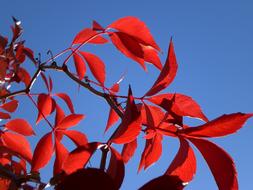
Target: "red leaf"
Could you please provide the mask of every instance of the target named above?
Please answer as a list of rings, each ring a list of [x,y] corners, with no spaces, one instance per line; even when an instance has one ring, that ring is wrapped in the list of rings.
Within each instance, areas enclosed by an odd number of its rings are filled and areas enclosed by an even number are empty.
[[[62,170],[62,168],[63,164],[69,153],[67,149],[65,148],[63,144],[61,144],[59,140],[56,137],[55,140],[55,149],[56,155],[54,165],[54,175],[55,175],[61,172]]]
[[[177,64],[176,57],[172,40],[170,42],[167,59],[166,62],[161,71],[160,74],[155,82],[151,88],[144,96],[151,96],[159,92],[169,86],[174,79],[175,78],[178,66]]]
[[[0,112],[0,119],[10,119],[11,118],[9,114],[8,113]]]
[[[74,107],[72,103],[71,98],[65,93],[56,93],[55,95],[62,99],[67,105],[71,113],[74,113]]]
[[[51,92],[53,88],[53,82],[50,76],[49,77],[49,92]]]
[[[162,175],[164,176],[160,176],[154,179],[153,179],[144,185],[138,190],[183,190],[184,188],[183,182],[176,176]]]
[[[53,102],[51,96],[47,94],[39,94],[37,102],[38,110],[39,110],[36,122],[37,125],[43,117],[43,115],[46,117],[51,114],[51,113],[53,109]]]
[[[6,147],[12,151],[16,153],[23,158],[29,162],[31,162],[32,158],[32,154],[30,145],[28,140],[24,137],[22,135],[16,134],[9,132],[4,132],[1,137],[2,137],[3,140]]]
[[[148,126],[146,127],[153,128],[158,127],[165,118],[165,113],[158,107],[157,107],[150,105],[144,104],[144,106],[142,110],[142,122]]]
[[[117,130],[115,134],[112,138],[111,141],[114,143],[121,144],[128,143],[134,140],[139,134],[141,130],[141,115],[136,106],[132,94],[131,88],[129,86],[128,98],[126,108],[122,121]]]
[[[27,70],[21,67],[19,67],[18,72],[17,74],[20,80],[24,83],[26,87],[29,86],[31,79],[29,72],[27,72]]]
[[[35,134],[31,126],[26,120],[22,119],[14,119],[10,121],[5,124],[5,126],[6,128],[15,132],[21,134],[25,136],[28,136],[35,135]]]
[[[223,149],[211,142],[203,139],[193,138],[187,137],[199,150],[203,156],[207,163],[214,177],[218,187],[221,190],[237,190],[238,188],[237,174],[234,163],[232,159]]]
[[[162,135],[158,133],[154,136],[154,138],[146,140],[146,144],[144,150],[142,154],[141,159],[138,170],[139,172],[144,166],[144,169],[146,169],[154,163],[160,158],[162,151]]]
[[[105,66],[102,60],[97,56],[93,54],[87,52],[83,52],[79,51],[80,55],[81,54],[88,64],[91,71],[93,75],[100,84],[104,85],[105,80],[106,76],[105,70]]]
[[[75,44],[92,43],[95,44],[103,44],[108,42],[107,40],[100,35],[95,31],[89,28],[86,28],[84,29],[77,34],[72,43],[72,45]]]
[[[58,104],[56,104],[56,109],[55,122],[55,126],[59,125],[59,124],[65,117],[65,113],[64,112]]]
[[[62,133],[71,139],[76,145],[77,146],[84,146],[88,143],[88,139],[87,139],[86,135],[81,132],[74,130],[65,130],[63,131],[62,132]]]
[[[160,59],[158,55],[158,52],[153,48],[149,46],[142,46],[142,48],[144,52],[144,60],[147,62],[151,63],[160,70],[162,70],[162,66],[163,67],[161,63]]]
[[[216,137],[225,136],[234,133],[242,127],[247,120],[248,119],[253,116],[253,114],[235,113],[227,115],[226,114],[221,116],[221,117],[215,119],[200,126],[196,127],[191,127],[184,129],[183,133],[184,133],[191,136],[200,137]]]
[[[110,161],[107,172],[111,177],[114,181],[114,182],[116,189],[120,189],[120,187],[123,181],[125,173],[125,168],[124,163],[122,159],[120,154],[112,147],[110,147],[111,155]]]
[[[76,53],[73,53],[73,57],[77,73],[80,80],[82,80],[84,77],[86,72],[86,68],[85,63],[81,56]]]
[[[92,26],[92,30],[99,31],[103,31],[104,29],[99,23],[94,20],[93,21]]]
[[[208,120],[206,116],[205,116],[197,102],[192,99],[191,97],[181,94],[171,94],[167,93],[169,94],[162,94],[150,97],[148,100],[153,103],[158,105],[163,108],[167,111],[169,112],[173,111],[176,115],[181,116],[188,116],[201,119],[202,120],[207,122]]]
[[[13,112],[17,109],[18,105],[18,101],[16,100],[12,100],[12,101],[2,104],[1,107],[3,109],[6,111],[11,112]]]
[[[83,118],[84,120],[84,115],[80,114],[71,114],[67,116],[57,125],[59,126],[55,126],[59,129],[66,129],[73,126],[77,125]]]
[[[106,127],[105,132],[113,125],[117,122],[119,118],[118,114],[113,110],[115,109],[110,108],[109,117],[108,118]]]
[[[135,139],[135,140],[129,143],[124,144],[121,155],[124,162],[125,163],[127,163],[133,156],[136,150],[137,146],[137,139]]]
[[[159,51],[160,49],[154,40],[147,27],[144,22],[140,21],[138,18],[129,16],[117,20],[107,27],[108,28],[113,28],[119,31],[127,34],[133,37],[138,39],[139,41],[145,45],[147,45],[151,46]]]
[[[110,38],[112,42],[118,50],[126,56],[132,59],[140,64],[145,71],[146,69],[144,58],[144,53],[142,48],[140,44],[128,35],[124,33],[120,32],[115,32],[110,34]]]
[[[76,148],[76,149],[71,152],[70,153],[66,159],[63,165],[63,169],[68,175],[74,172],[79,169],[83,168],[87,163],[92,155],[96,149],[97,147],[97,143],[90,143],[88,147],[88,148],[85,146],[80,146]]]
[[[33,171],[37,171],[44,167],[50,160],[54,150],[52,138],[52,132],[48,132],[50,133],[45,134],[39,141],[36,146],[33,157],[31,166],[31,170]]]
[[[178,152],[171,164],[165,173],[165,175],[177,176],[184,182],[188,182],[192,180],[196,172],[196,159],[193,151],[188,142],[184,139],[179,137],[180,141],[180,147]]]

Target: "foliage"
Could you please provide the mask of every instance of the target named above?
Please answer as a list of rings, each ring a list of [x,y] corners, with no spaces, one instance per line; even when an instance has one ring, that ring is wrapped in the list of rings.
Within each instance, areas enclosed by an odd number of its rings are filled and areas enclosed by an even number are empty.
[[[124,179],[125,166],[136,153],[137,140],[142,132],[146,138],[138,170],[146,169],[159,159],[163,150],[162,145],[164,136],[178,138],[180,143],[179,149],[174,159],[164,174],[144,185],[139,189],[183,189],[193,178],[196,172],[196,158],[191,143],[198,149],[206,161],[220,190],[234,190],[238,189],[237,173],[233,160],[222,148],[211,142],[206,138],[221,137],[234,133],[241,128],[244,124],[253,114],[239,113],[225,114],[213,120],[209,121],[196,101],[186,95],[178,93],[170,93],[158,94],[163,90],[167,88],[173,81],[176,75],[178,67],[172,39],[170,41],[166,62],[162,64],[159,57],[160,48],[156,43],[145,24],[137,18],[128,16],[120,19],[104,28],[94,20],[91,28],[85,28],[77,34],[69,47],[43,63],[39,58],[35,59],[33,51],[24,45],[24,41],[20,40],[22,29],[19,21],[14,18],[13,35],[11,41],[0,35],[0,83],[1,109],[0,116],[2,123],[0,133],[0,165],[1,175],[0,185],[1,189],[42,189],[52,185],[57,189],[82,189],[82,187],[97,189],[119,189]],[[76,126],[84,119],[84,115],[76,113],[70,97],[64,92],[53,93],[53,81],[50,76],[45,74],[49,70],[60,71],[81,87],[86,89],[95,95],[103,98],[108,104],[110,110],[105,132],[120,120],[119,124],[107,142],[90,142],[84,133],[70,128]],[[87,44],[103,45],[109,42],[110,42],[123,54],[137,63],[146,71],[146,62],[150,63],[158,69],[160,73],[153,85],[142,97],[135,97],[129,85],[128,95],[118,95],[122,78],[110,87],[105,86],[106,75],[104,62],[96,55],[90,52],[83,51],[82,47]],[[44,119],[51,129],[40,138],[34,151],[31,150],[27,136],[39,136],[34,133],[33,128],[25,118],[11,118],[11,113],[15,112],[19,103],[18,96],[25,95],[34,105],[37,111],[36,125]],[[53,172],[50,182],[44,184],[40,178],[40,170],[48,164],[52,157],[55,157]],[[101,163],[99,168],[87,168],[87,164],[95,152],[95,151],[102,150]],[[39,76],[43,79],[48,92],[31,92]],[[204,124],[194,127],[185,125],[183,121],[184,116],[202,120]],[[77,147],[73,150],[68,150],[62,142],[64,136],[70,139]],[[37,71],[32,75],[22,64],[26,61],[31,62]],[[61,98],[66,104],[69,110],[64,110],[57,101]],[[66,54],[66,58],[60,66],[55,59]],[[75,70],[70,72],[69,65],[72,57]],[[122,152],[114,148],[114,144],[122,144]],[[105,165],[110,153],[109,166]],[[91,71],[91,76],[87,76],[87,68]],[[54,115],[54,122],[50,121],[50,115]],[[19,91],[20,86],[26,86]],[[100,182],[96,184],[98,178]]]

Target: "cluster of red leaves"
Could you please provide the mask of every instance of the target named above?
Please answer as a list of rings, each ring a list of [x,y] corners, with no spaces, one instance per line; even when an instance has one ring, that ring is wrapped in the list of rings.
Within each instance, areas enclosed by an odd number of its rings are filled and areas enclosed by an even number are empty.
[[[47,89],[47,93],[34,94],[37,98],[37,102],[34,101],[32,95],[28,94],[29,97],[37,107],[38,112],[36,125],[43,119],[49,124],[51,130],[42,136],[38,142],[33,153],[30,147],[29,142],[24,136],[36,135],[29,123],[23,119],[10,119],[9,113],[0,112],[0,119],[7,120],[0,131],[0,164],[18,175],[26,176],[28,172],[26,164],[30,164],[31,173],[37,173],[48,164],[55,152],[54,171],[54,177],[60,176],[61,181],[55,188],[69,189],[77,184],[84,183],[85,188],[89,184],[95,183],[95,177],[107,181],[109,186],[115,189],[119,189],[124,179],[125,171],[125,165],[134,155],[137,148],[137,140],[143,131],[146,143],[141,156],[138,171],[145,169],[157,162],[163,152],[162,143],[165,136],[179,138],[180,146],[178,152],[170,165],[163,175],[144,185],[141,189],[183,189],[185,184],[192,180],[196,172],[196,161],[195,154],[191,146],[191,143],[201,152],[211,171],[220,190],[238,190],[237,174],[233,160],[221,147],[205,139],[224,136],[234,133],[241,128],[244,124],[253,114],[235,113],[221,116],[213,120],[209,121],[196,101],[184,94],[174,93],[157,94],[169,86],[175,78],[178,66],[172,40],[170,41],[167,58],[163,66],[158,55],[160,50],[144,23],[135,17],[125,17],[114,22],[105,28],[94,21],[91,28],[85,28],[76,35],[69,49],[71,53],[64,62],[63,67],[67,64],[68,60],[73,57],[77,80],[81,81],[90,82],[86,75],[87,64],[93,76],[99,83],[92,81],[96,86],[101,88],[105,94],[115,101],[117,110],[123,114],[120,123],[107,143],[97,142],[88,142],[86,135],[78,130],[69,130],[69,128],[78,125],[85,115],[76,114],[70,97],[64,93],[53,93],[53,81],[42,72],[41,76]],[[127,96],[118,96],[120,80],[109,88],[105,86],[106,73],[104,63],[98,56],[88,52],[81,51],[80,48],[87,43],[96,44],[104,44],[110,41],[122,54],[137,62],[145,70],[147,61],[160,70],[160,74],[149,90],[140,98],[134,97],[130,86]],[[8,46],[8,39],[0,36],[0,67],[1,97],[9,93],[8,86],[13,82],[23,81],[26,86],[30,86],[30,75],[21,65],[27,56],[35,63],[32,51],[24,46],[22,41],[16,42],[21,33],[21,28],[16,21],[13,30],[13,38]],[[100,170],[79,170],[84,168],[97,149],[110,152],[109,166],[105,172]],[[109,130],[120,118],[114,107],[110,107],[109,116],[105,131]],[[18,101],[13,99],[2,103],[1,109],[8,112],[14,112],[18,105]],[[192,127],[184,124],[183,117],[190,117],[202,120],[204,124]],[[70,139],[76,146],[75,150],[69,151],[62,142],[64,136]],[[66,115],[62,108],[55,98],[60,98],[65,102],[71,114]],[[10,181],[3,178],[0,182],[0,187],[8,188]],[[121,98],[128,98],[125,109],[116,101]],[[123,144],[121,154],[113,146],[113,144]],[[49,117],[54,114],[54,124],[50,124]],[[17,162],[14,158],[19,158]]]

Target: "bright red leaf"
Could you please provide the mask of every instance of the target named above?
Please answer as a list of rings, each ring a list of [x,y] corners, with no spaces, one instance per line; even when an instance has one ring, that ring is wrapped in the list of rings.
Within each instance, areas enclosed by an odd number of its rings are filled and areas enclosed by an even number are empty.
[[[162,69],[157,79],[151,88],[144,96],[151,96],[159,92],[169,86],[174,79],[175,78],[178,66],[177,64],[176,57],[172,40],[170,42],[167,58],[165,64]]]
[[[133,156],[136,150],[137,146],[137,139],[133,140],[132,142],[124,144],[121,155],[124,162],[125,163],[127,163]]]
[[[142,44],[151,46],[159,51],[160,49],[158,45],[157,45],[145,23],[141,21],[137,18],[135,17],[129,16],[117,20],[108,26],[107,28],[112,28],[124,33],[125,33],[139,40]]]
[[[192,99],[191,97],[181,94],[172,94],[168,93],[166,94],[162,94],[150,97],[151,98],[148,98],[149,101],[163,108],[167,111],[169,112],[173,111],[176,115],[181,116],[188,116],[201,119],[202,120],[207,122],[208,120],[206,116],[205,116],[197,102]]]
[[[46,117],[51,114],[51,113],[53,109],[53,102],[51,96],[47,94],[39,94],[37,102],[38,110],[39,110],[38,112],[37,121],[36,119],[36,124],[38,124],[43,117],[44,116]]]
[[[97,56],[93,54],[86,52],[79,51],[79,52],[83,57],[86,61],[89,66],[90,69],[93,75],[100,84],[104,85],[105,79],[106,77],[105,66],[102,60]]]
[[[81,56],[76,53],[73,53],[73,57],[76,69],[77,74],[80,80],[82,80],[84,78],[86,71],[86,66],[84,61]]]
[[[192,148],[190,147],[188,142],[184,139],[183,138],[179,138],[180,140],[180,147],[174,159],[165,173],[165,175],[178,176],[180,180],[181,180],[184,182],[190,182],[193,178],[196,172],[196,160],[195,155]]]
[[[31,126],[26,120],[22,119],[15,119],[11,120],[5,124],[5,126],[6,128],[22,135],[27,136],[35,135],[35,134]]]
[[[80,114],[71,114],[67,116],[63,119],[62,120],[58,125],[57,128],[60,129],[66,129],[73,126],[77,125],[83,118],[84,120],[84,115]]]
[[[10,119],[10,115],[8,113],[0,112],[0,119]]]
[[[139,134],[141,130],[141,115],[136,106],[132,94],[131,88],[129,88],[127,104],[125,113],[124,114],[122,121],[117,130],[117,131],[111,140],[114,143],[121,144],[128,143],[134,140]]]
[[[55,151],[56,155],[54,165],[54,175],[55,175],[61,172],[62,170],[62,168],[63,164],[69,153],[67,149],[65,148],[63,144],[61,144],[59,140],[56,137],[55,140]]]
[[[227,115],[226,114],[211,121],[197,127],[191,127],[187,128],[182,132],[184,133],[191,136],[200,137],[216,137],[225,136],[234,133],[242,127],[247,120],[248,119],[253,116],[253,114],[235,113]]]
[[[87,139],[86,135],[81,132],[74,130],[65,130],[63,131],[62,132],[62,133],[71,139],[76,145],[77,146],[84,146],[88,143],[88,139]]]
[[[75,149],[71,152],[70,152],[63,165],[63,170],[67,173],[65,174],[70,174],[74,172],[79,169],[83,168],[86,165],[90,158],[97,148],[98,143],[90,143],[88,147],[86,146],[80,146]]]
[[[6,111],[11,112],[13,112],[17,109],[18,105],[18,101],[16,100],[12,100],[12,101],[2,104],[1,107],[3,109]]]
[[[29,162],[31,162],[32,158],[32,153],[31,148],[29,142],[24,136],[17,134],[15,134],[10,132],[6,132],[2,134],[2,138],[6,147],[12,151],[16,153],[23,158]]]
[[[109,117],[108,118],[106,127],[105,132],[113,125],[117,122],[119,118],[118,114],[113,110],[115,109],[110,108]]]
[[[147,62],[151,63],[160,70],[162,70],[162,66],[163,67],[161,63],[160,58],[159,59],[158,53],[153,47],[149,46],[142,46],[142,47],[144,54],[144,60]]]
[[[56,93],[55,95],[62,99],[67,105],[71,113],[74,113],[74,107],[72,103],[71,98],[67,95],[69,94],[63,93]]]
[[[50,160],[53,153],[54,149],[52,138],[52,132],[48,132],[50,133],[45,134],[39,141],[36,146],[33,157],[31,167],[32,167],[31,170],[34,171],[38,171],[46,165]]]
[[[58,104],[56,104],[56,109],[55,122],[55,126],[59,125],[59,124],[65,117],[65,113],[64,112]]]
[[[221,190],[238,190],[237,171],[236,173],[235,165],[232,159],[223,149],[211,142],[204,139],[194,138],[189,138],[187,137],[199,150],[203,156],[207,163],[214,177],[218,187]]]
[[[26,87],[30,84],[31,78],[29,72],[25,69],[21,67],[19,67],[18,72],[17,74],[20,80],[24,83]]]
[[[95,31],[89,28],[85,28],[76,35],[72,43],[73,44],[81,44],[85,43],[102,44],[109,42]]]
[[[120,189],[120,187],[123,181],[125,173],[125,168],[124,163],[122,159],[120,154],[117,151],[117,150],[112,147],[110,147],[111,155],[110,161],[107,172],[110,175],[114,182],[116,189]]]

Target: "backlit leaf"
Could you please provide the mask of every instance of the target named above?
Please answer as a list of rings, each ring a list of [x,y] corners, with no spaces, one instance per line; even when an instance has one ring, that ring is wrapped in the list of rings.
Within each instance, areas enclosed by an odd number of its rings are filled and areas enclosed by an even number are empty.
[[[67,116],[63,119],[62,120],[58,125],[57,128],[62,129],[66,129],[73,126],[77,125],[83,118],[84,120],[84,115],[80,114],[71,114]]]
[[[39,110],[38,112],[37,121],[36,119],[36,124],[38,124],[43,117],[43,116],[46,117],[51,114],[51,113],[53,109],[53,102],[51,96],[48,94],[39,94],[37,102],[38,110]]]
[[[79,52],[83,57],[86,61],[89,66],[90,69],[93,75],[100,84],[104,85],[105,79],[106,77],[105,66],[102,60],[97,56],[93,54],[86,52],[79,51]]]
[[[157,79],[151,88],[144,96],[151,96],[159,92],[169,86],[174,79],[175,78],[178,66],[177,64],[176,57],[172,40],[170,42],[167,58],[165,64],[162,69]]]
[[[196,160],[195,155],[191,147],[190,147],[188,142],[184,139],[180,137],[180,147],[174,159],[165,173],[165,175],[178,176],[180,180],[181,180],[184,182],[190,182],[193,178],[196,172]]]
[[[219,117],[215,119],[197,127],[191,127],[184,129],[183,133],[184,133],[191,136],[200,137],[216,137],[225,136],[234,133],[242,127],[247,120],[248,119],[253,116],[253,114],[246,114],[242,113],[238,112],[240,113],[235,113],[227,115],[226,114]]]
[[[69,153],[67,149],[65,148],[63,144],[61,144],[59,140],[56,137],[55,142],[55,151],[56,155],[54,165],[54,175],[55,175],[61,172],[62,170],[62,166]]]
[[[137,146],[137,139],[133,140],[132,142],[124,144],[121,155],[124,162],[125,163],[127,163],[133,156],[136,150]]]
[[[76,145],[77,146],[84,146],[88,143],[88,139],[87,139],[86,135],[79,131],[73,130],[65,130],[63,131],[62,132],[62,133],[71,139]]]
[[[56,93],[55,95],[62,99],[67,105],[71,113],[74,113],[74,107],[72,103],[71,98],[67,95],[69,94],[63,93]]]
[[[54,149],[52,138],[52,132],[48,132],[50,133],[45,134],[39,141],[36,146],[33,157],[31,167],[32,167],[31,170],[34,171],[38,171],[46,165],[50,160],[52,156]]]
[[[73,57],[74,61],[77,74],[80,80],[82,80],[84,78],[86,71],[86,66],[84,61],[81,56],[76,53],[73,53]]]
[[[6,128],[22,135],[27,136],[35,135],[35,134],[31,126],[26,120],[22,119],[15,119],[11,120],[5,124],[5,126]]]
[[[107,172],[112,178],[114,182],[116,189],[119,189],[123,181],[125,173],[125,168],[124,163],[122,159],[120,154],[117,151],[117,150],[112,147],[110,147],[111,155],[110,161]]]
[[[135,17],[129,16],[117,20],[108,26],[107,28],[112,28],[136,38],[142,43],[145,45],[147,45],[151,46],[159,51],[160,49],[154,40],[149,30],[145,24],[145,23],[141,21],[137,18]]]
[[[3,109],[6,111],[11,112],[13,112],[17,109],[18,105],[18,101],[16,100],[12,100],[12,101],[2,104],[1,107]]]
[[[216,182],[219,189],[220,190],[238,190],[237,172],[236,171],[234,163],[231,157],[223,149],[211,142],[204,139],[194,138],[189,138],[187,137],[198,149],[201,153],[206,161],[214,177]]]
[[[109,117],[108,118],[106,127],[105,132],[113,125],[117,122],[119,118],[118,114],[113,110],[115,109],[110,108]]]

